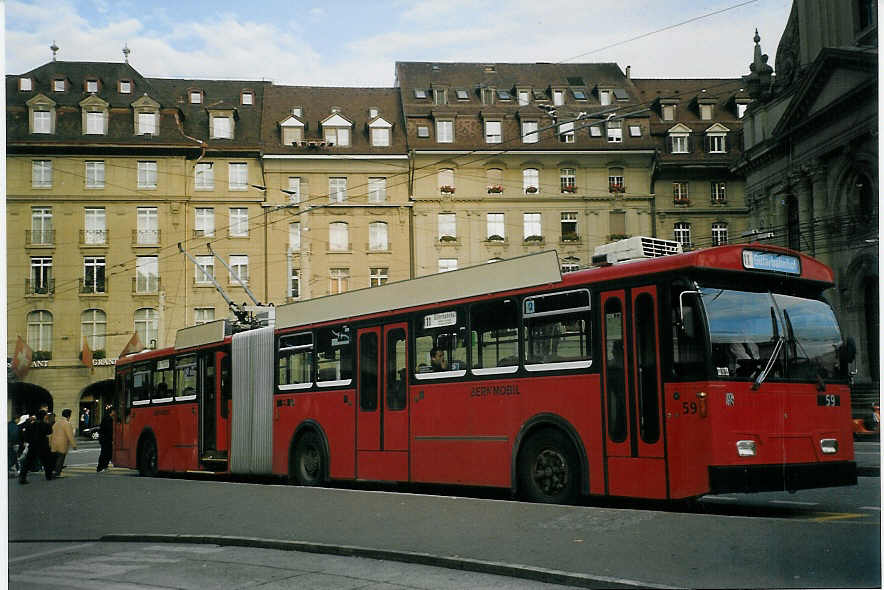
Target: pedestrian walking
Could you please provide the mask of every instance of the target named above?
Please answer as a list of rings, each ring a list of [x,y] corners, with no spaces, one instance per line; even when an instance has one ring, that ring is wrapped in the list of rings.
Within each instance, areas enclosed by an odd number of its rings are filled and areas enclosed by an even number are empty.
[[[115,411],[111,405],[105,406],[105,413],[99,427],[99,441],[101,449],[96,471],[101,472],[107,469],[112,457],[113,441],[113,419],[115,415]]]
[[[77,445],[74,437],[73,426],[70,422],[70,418],[73,412],[69,409],[62,410],[62,417],[56,421],[52,428],[52,433],[50,437],[50,449],[53,454],[54,460],[53,467],[54,477],[60,477],[66,459],[66,455],[71,448],[77,449]]]
[[[9,475],[15,477],[18,475],[19,467],[18,455],[21,436],[19,426],[17,420],[17,416],[13,414],[7,426],[8,456],[8,467]]]
[[[48,415],[42,409],[37,412],[35,421],[30,423],[26,432],[26,441],[28,445],[28,450],[19,475],[19,484],[28,484],[27,475],[29,471],[38,470],[37,464],[38,460],[42,463],[46,479],[51,481],[53,465],[49,443],[49,438],[51,434]]]

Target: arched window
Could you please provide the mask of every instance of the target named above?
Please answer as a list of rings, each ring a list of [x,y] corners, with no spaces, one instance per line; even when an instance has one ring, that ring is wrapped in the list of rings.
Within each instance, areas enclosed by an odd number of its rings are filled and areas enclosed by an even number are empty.
[[[439,170],[437,178],[438,178],[438,184],[440,192],[450,194],[455,192],[455,179],[454,170],[449,168]]]
[[[44,310],[38,310],[29,313],[27,317],[27,326],[28,332],[27,341],[29,346],[35,353],[40,352],[50,354],[52,349],[53,318],[51,312]]]
[[[81,329],[82,335],[86,340],[91,350],[95,351],[100,350],[104,351],[106,348],[106,334],[107,322],[106,313],[99,309],[89,309],[82,312],[81,317]]]
[[[388,224],[385,222],[373,222],[369,224],[369,250],[389,250],[388,235]]]
[[[348,224],[345,222],[333,222],[329,224],[329,250],[336,251],[345,251],[349,250],[349,243]]]
[[[490,194],[497,194],[503,192],[503,171],[499,168],[491,168],[486,171],[487,191]]]
[[[157,310],[150,308],[141,308],[135,311],[134,322],[134,327],[137,334],[142,343],[149,348],[156,348],[158,344],[158,322],[159,318]]]
[[[539,175],[539,171],[535,168],[527,168],[523,170],[523,190],[525,194],[536,194],[540,192]]]

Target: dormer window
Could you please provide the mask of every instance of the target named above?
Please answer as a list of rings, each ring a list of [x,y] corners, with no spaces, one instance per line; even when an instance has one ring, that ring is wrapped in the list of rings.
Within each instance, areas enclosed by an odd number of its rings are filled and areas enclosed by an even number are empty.
[[[190,104],[201,104],[203,101],[203,91],[196,89],[188,91],[189,101]]]
[[[304,123],[298,119],[296,115],[293,115],[280,122],[282,145],[296,145],[304,140]],[[301,111],[300,107],[293,109],[293,114],[296,110],[299,114]]]
[[[135,135],[158,135],[159,119],[159,103],[148,96],[144,95],[132,103],[134,111],[134,131]]]
[[[86,134],[102,135],[105,134],[106,124],[106,116],[104,112],[98,111],[88,111],[86,114]]]
[[[556,106],[560,106],[564,105],[564,90],[553,90],[552,92],[553,100],[553,104]]]
[[[482,88],[481,95],[483,104],[489,105],[494,103],[495,93],[495,88]]]
[[[563,123],[558,126],[558,132],[561,143],[575,143],[574,121],[566,123]]]
[[[99,89],[99,81],[95,79],[85,80],[85,91],[88,93],[98,93]]]
[[[118,90],[120,94],[132,94],[132,82],[129,80],[120,80],[118,84]]]
[[[508,90],[498,90],[497,93],[497,97],[498,99],[508,101],[512,99],[512,95],[511,94]]]
[[[31,78],[24,77],[19,79],[19,91],[26,92],[33,90],[33,82]]]
[[[379,111],[377,107],[373,107],[369,108],[369,119],[373,119],[377,117],[379,115]]]
[[[149,112],[138,113],[137,120],[138,130],[137,134],[142,135],[157,135],[157,114]]]
[[[713,154],[720,154],[727,153],[727,142],[726,140],[729,129],[717,122],[706,130],[706,148],[708,153]]]
[[[599,89],[599,100],[601,105],[610,105],[612,101],[611,99],[612,95],[612,91],[609,89]]]
[[[614,97],[616,101],[620,102],[629,101],[629,96],[625,89],[621,88],[615,88],[613,91]]]
[[[346,147],[351,145],[351,133],[352,123],[339,113],[339,108],[337,111],[333,107],[332,114],[320,123],[323,130],[323,136],[326,143],[332,146]]]
[[[79,103],[82,110],[82,126],[83,134],[94,135],[103,135],[107,133],[108,104],[96,95],[91,95]]]
[[[235,112],[229,109],[225,110],[214,110],[210,109],[209,112],[210,139],[234,139],[235,135]]]
[[[485,121],[485,141],[489,144],[501,143],[502,137],[501,121]]]
[[[391,140],[391,131],[392,125],[382,118],[377,118],[369,124],[369,127],[371,145],[377,147],[386,147],[390,146]]]
[[[587,100],[586,94],[585,90],[577,88],[572,88],[571,91],[573,95],[576,100],[583,101]]]
[[[54,92],[66,92],[66,80],[62,78],[54,79],[52,85]]]
[[[700,120],[713,120],[713,104],[699,104]]]
[[[662,120],[667,121],[674,121],[676,114],[676,105],[672,104],[663,104],[661,111]]]
[[[465,101],[469,100],[469,94],[467,90],[465,89],[456,89],[456,96],[458,100]]]
[[[414,91],[414,95],[416,99],[426,99],[427,97],[427,90],[423,88],[415,88]]]
[[[303,111],[302,107],[298,106],[297,107],[293,107],[292,112],[293,116],[300,118],[303,117]]]
[[[691,129],[683,124],[677,124],[669,130],[669,134],[668,141],[670,152],[674,154],[691,152],[691,143],[690,141]]]
[[[254,92],[250,91],[243,91],[241,94],[241,99],[240,101],[241,105],[245,105],[249,106],[254,105],[254,96],[255,98]]]
[[[540,89],[533,89],[533,95],[534,101],[543,101],[548,100],[548,96],[547,96],[545,91]]]
[[[50,134],[55,132],[55,109],[56,103],[42,94],[38,94],[26,102],[29,110],[29,122],[30,132],[34,134]]]
[[[531,94],[529,90],[525,89],[519,89],[517,93],[518,102],[519,106],[525,106],[530,104],[531,100]]]
[[[737,114],[738,118],[743,118],[748,107],[748,103],[737,103]]]
[[[433,88],[433,96],[434,104],[438,105],[442,105],[447,104],[447,89],[443,88]]]

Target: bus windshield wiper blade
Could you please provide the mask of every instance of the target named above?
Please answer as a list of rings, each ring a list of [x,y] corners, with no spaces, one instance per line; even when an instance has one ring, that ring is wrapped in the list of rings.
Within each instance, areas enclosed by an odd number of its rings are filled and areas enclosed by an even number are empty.
[[[783,348],[785,343],[785,337],[780,336],[770,357],[767,364],[764,369],[756,378],[751,389],[756,391],[766,379]]]

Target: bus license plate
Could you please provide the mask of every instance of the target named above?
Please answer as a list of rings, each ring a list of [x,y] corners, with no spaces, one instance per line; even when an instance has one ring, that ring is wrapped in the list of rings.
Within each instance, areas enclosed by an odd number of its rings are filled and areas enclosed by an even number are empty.
[[[817,406],[835,407],[840,406],[840,395],[836,394],[818,394],[817,399]]]

